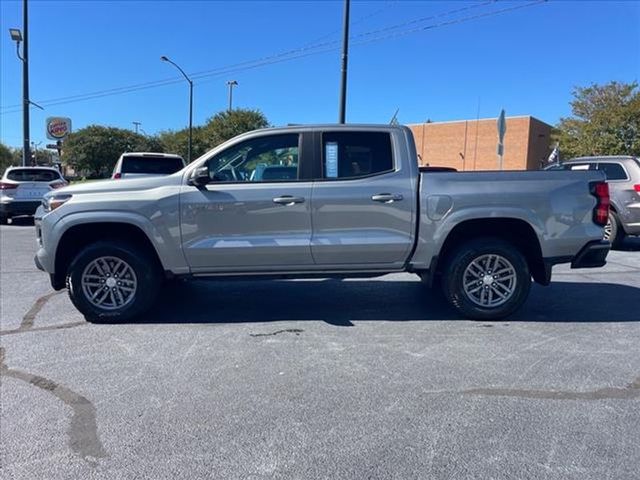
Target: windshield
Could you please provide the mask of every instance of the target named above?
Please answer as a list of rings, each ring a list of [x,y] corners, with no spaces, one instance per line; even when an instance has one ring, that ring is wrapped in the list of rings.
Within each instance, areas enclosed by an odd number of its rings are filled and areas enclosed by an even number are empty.
[[[29,168],[27,169],[14,169],[8,172],[7,173],[7,179],[10,180],[22,182],[49,182],[61,179],[60,175],[55,171],[48,169],[41,169]]]

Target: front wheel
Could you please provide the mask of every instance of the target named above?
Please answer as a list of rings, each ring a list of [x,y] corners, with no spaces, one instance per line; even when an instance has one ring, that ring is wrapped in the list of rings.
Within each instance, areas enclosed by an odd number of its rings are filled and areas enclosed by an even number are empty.
[[[484,238],[471,241],[458,247],[451,257],[445,268],[442,286],[445,297],[464,317],[480,320],[496,320],[509,316],[522,306],[528,296],[531,284],[531,277],[526,260],[522,253],[511,244],[496,238]]]
[[[69,296],[73,304],[89,321],[124,321],[140,315],[150,308],[157,296],[162,278],[156,260],[148,252],[131,244],[114,240],[97,242],[86,247],[75,257],[68,270],[67,285]]]

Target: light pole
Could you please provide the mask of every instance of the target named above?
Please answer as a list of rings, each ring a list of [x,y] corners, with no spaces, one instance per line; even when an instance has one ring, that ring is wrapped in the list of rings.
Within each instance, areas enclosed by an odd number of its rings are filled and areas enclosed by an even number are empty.
[[[349,30],[349,18],[350,0],[344,0],[343,36],[342,54],[341,75],[340,97],[339,114],[339,123],[345,124],[346,108],[347,71],[348,50]]]
[[[9,29],[11,38],[16,42],[17,54],[18,58],[22,61],[23,65],[23,148],[22,165],[26,166],[30,157],[30,133],[29,110],[30,105],[29,96],[29,82],[28,59],[28,9],[27,0],[23,0],[23,26],[24,34],[18,29],[13,28]],[[23,42],[22,57],[20,54],[20,42]]]
[[[169,63],[176,67],[182,74],[189,84],[189,129],[188,152],[188,163],[190,163],[192,158],[192,128],[193,106],[193,82],[180,67],[175,63],[165,56],[161,56],[161,60]]]
[[[135,132],[137,135],[140,126],[141,126],[142,123],[137,121],[133,121],[132,124],[133,124],[135,128]]]
[[[233,87],[238,85],[238,82],[235,80],[231,80],[226,82],[229,88],[229,94],[228,99],[229,97],[229,103],[228,110],[231,111],[232,109],[232,97]]]

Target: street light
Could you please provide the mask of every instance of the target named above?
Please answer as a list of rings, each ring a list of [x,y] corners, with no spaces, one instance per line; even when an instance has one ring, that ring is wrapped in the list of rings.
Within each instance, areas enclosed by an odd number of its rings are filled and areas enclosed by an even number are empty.
[[[193,103],[193,82],[179,66],[167,57],[163,55],[160,57],[161,61],[167,62],[171,64],[177,68],[188,82],[189,84],[189,129],[188,152],[188,162],[191,163],[192,153],[192,125]]]
[[[30,133],[29,110],[31,102],[29,100],[29,82],[28,59],[28,4],[27,0],[23,0],[23,22],[24,36],[20,29],[14,28],[9,29],[11,39],[16,42],[16,51],[18,58],[23,62],[23,148],[22,165],[26,166],[30,159]],[[23,42],[22,55],[20,55],[20,43]]]
[[[232,97],[233,87],[238,85],[238,82],[235,80],[231,80],[226,82],[229,87],[229,103],[228,110],[231,111],[232,109]]]

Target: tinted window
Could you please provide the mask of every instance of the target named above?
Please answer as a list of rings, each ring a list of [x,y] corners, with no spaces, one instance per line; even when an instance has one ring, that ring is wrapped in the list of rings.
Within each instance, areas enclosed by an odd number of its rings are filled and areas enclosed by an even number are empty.
[[[614,163],[599,163],[598,169],[604,171],[607,180],[627,180],[628,178],[624,169],[620,164]]]
[[[236,145],[217,155],[208,162],[209,174],[212,181],[223,182],[259,182],[294,181],[298,179],[299,153],[299,134],[294,134],[277,135],[258,137]]]
[[[328,179],[335,178],[355,178],[393,170],[393,162],[390,135],[384,132],[331,132],[323,134],[323,177]]]
[[[7,179],[15,181],[38,182],[49,182],[61,179],[60,175],[55,171],[43,169],[35,169],[13,169],[7,173]]]
[[[132,156],[127,156],[123,158],[121,170],[122,173],[145,174],[171,174],[181,170],[184,166],[181,158],[169,157],[142,156],[138,157]]]

